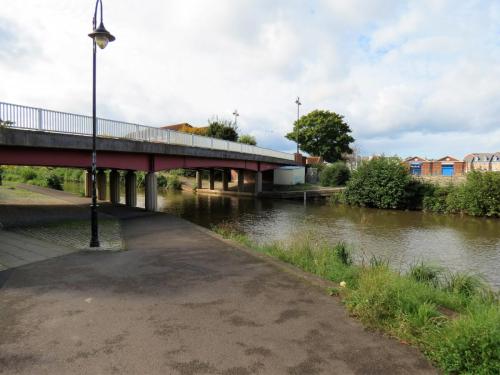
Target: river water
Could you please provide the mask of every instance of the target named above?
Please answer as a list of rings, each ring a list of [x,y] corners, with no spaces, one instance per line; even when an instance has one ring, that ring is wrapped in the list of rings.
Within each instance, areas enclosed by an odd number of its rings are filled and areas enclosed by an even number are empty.
[[[459,270],[479,274],[498,290],[500,286],[500,219],[491,219],[452,215],[443,215],[413,211],[408,212],[404,211],[369,209],[337,205],[331,206],[323,201],[302,203],[302,201],[278,200],[261,200],[257,199],[201,195],[185,192],[162,192],[159,199],[159,210],[171,213],[208,228],[223,221],[235,222],[248,235],[254,240],[262,243],[277,240],[285,240],[308,234],[312,234],[332,243],[343,241],[351,246],[357,258],[369,260],[372,255],[385,258],[397,269],[405,269],[409,264],[421,261],[442,266],[454,270]],[[144,195],[138,195],[138,206],[144,206]]]

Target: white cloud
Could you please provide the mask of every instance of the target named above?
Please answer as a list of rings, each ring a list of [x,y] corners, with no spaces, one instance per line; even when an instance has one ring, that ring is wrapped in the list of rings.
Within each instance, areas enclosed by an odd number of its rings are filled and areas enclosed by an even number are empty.
[[[157,1],[104,0],[105,25],[118,39],[98,55],[98,111],[102,116],[155,125],[185,121],[202,125],[213,115],[230,117],[236,107],[240,113],[239,124],[243,132],[253,134],[261,145],[292,151],[295,145],[283,139],[295,119],[295,96],[301,95],[303,114],[318,107],[344,113],[365,153],[416,154],[421,147],[430,157],[451,153],[500,149],[500,140],[495,132],[499,124],[500,106],[500,4],[494,0],[462,2],[439,0],[405,2],[393,0],[354,1],[316,0],[307,2],[278,0]],[[89,114],[91,99],[91,42],[87,35],[91,28],[92,4],[85,1],[43,0],[21,0],[3,6],[0,15],[0,100]],[[434,135],[442,139],[453,139],[454,144],[426,141]]]

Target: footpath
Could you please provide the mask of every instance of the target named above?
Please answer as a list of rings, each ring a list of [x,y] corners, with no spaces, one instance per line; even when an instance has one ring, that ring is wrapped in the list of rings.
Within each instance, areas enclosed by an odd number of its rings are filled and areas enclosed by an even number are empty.
[[[0,272],[0,374],[234,374],[436,374],[435,370],[417,350],[374,332],[366,331],[360,323],[349,317],[338,298],[329,296],[321,289],[292,274],[283,271],[261,257],[256,257],[182,219],[162,213],[151,214],[138,209],[105,206],[101,209],[120,220],[126,251],[114,252],[77,252]]]

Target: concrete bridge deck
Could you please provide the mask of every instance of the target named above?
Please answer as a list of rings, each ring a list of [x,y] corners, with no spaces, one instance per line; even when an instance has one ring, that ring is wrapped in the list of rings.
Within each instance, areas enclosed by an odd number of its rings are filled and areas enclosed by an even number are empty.
[[[128,252],[86,252],[76,253],[0,272],[0,374],[15,374],[226,374],[432,374],[437,373],[418,351],[374,332],[369,332],[348,316],[340,301],[262,258],[257,257],[211,235],[188,222],[170,215],[149,213],[137,209],[107,206],[108,213],[120,218]]]

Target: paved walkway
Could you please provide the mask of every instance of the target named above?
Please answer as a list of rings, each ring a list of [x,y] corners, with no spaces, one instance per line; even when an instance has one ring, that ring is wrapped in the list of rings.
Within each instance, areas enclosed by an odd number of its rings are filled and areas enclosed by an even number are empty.
[[[48,242],[4,230],[0,230],[0,271],[10,268],[17,267],[31,263],[36,262],[55,257],[68,254],[75,251],[75,249],[61,246]]]
[[[396,341],[365,330],[359,323],[349,317],[339,300],[264,261],[239,250],[217,239],[185,221],[166,214],[146,214],[124,208],[116,208],[112,214],[121,217],[128,251],[115,253],[76,253],[36,263],[0,273],[0,326],[0,373],[7,374],[277,374],[434,374],[434,370],[419,352]]]

